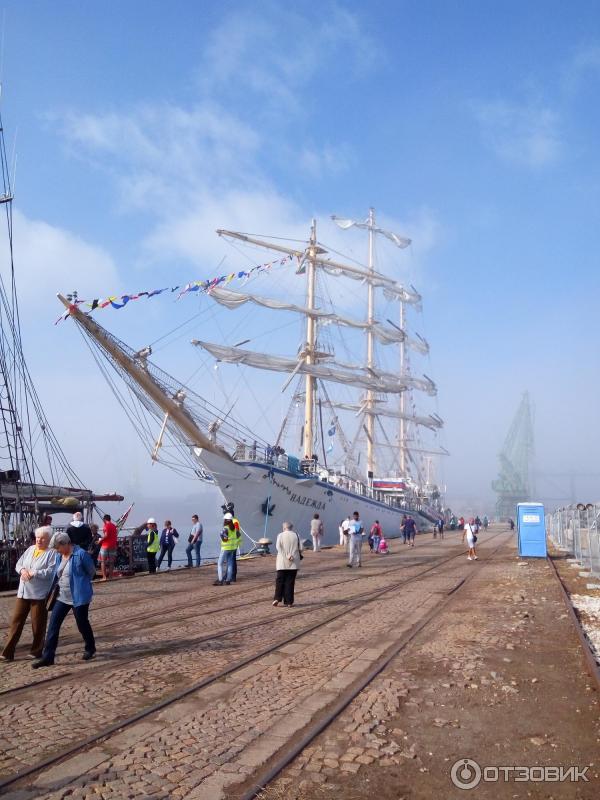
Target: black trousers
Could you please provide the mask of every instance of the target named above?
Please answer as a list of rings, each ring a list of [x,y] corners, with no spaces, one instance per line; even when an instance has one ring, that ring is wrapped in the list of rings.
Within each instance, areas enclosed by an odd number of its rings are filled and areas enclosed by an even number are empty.
[[[161,568],[160,567],[164,558],[165,554],[167,555],[168,565],[169,569],[172,565],[172,556],[175,545],[174,543],[170,545],[161,545],[161,550],[158,559],[157,563],[157,567]]]
[[[42,656],[48,662],[53,663],[57,646],[61,626],[69,612],[72,610],[76,621],[77,627],[84,641],[85,651],[89,653],[96,653],[95,641],[92,629],[88,618],[89,604],[79,606],[75,607],[57,600],[51,614],[48,630]]]
[[[152,552],[147,552],[147,556],[149,573],[156,573],[156,553]]]
[[[283,600],[284,604],[291,606],[294,602],[294,590],[297,571],[296,569],[289,569],[285,570],[277,570],[275,591],[274,600],[281,602]]]

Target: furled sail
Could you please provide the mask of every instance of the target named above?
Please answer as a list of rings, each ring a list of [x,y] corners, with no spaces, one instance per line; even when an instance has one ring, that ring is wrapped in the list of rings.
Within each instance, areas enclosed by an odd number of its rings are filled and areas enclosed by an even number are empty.
[[[370,367],[364,368],[357,364],[341,362],[337,362],[336,366],[353,371],[358,371],[362,370],[367,374],[382,380],[396,381],[401,379],[396,374],[381,370],[375,367]],[[416,378],[410,375],[403,375],[402,380],[403,384],[408,388],[413,388],[425,392],[430,395],[435,396],[437,393],[436,385],[432,380],[425,376],[422,378]]]
[[[359,413],[370,413],[376,416],[383,416],[396,419],[402,419],[433,430],[439,429],[443,427],[443,420],[434,415],[421,416],[405,413],[391,409],[383,408],[379,405],[370,411],[365,405],[333,402],[331,405],[338,409],[352,411]]]
[[[370,327],[368,321],[363,321],[318,309],[311,309],[290,303],[248,293],[244,293],[216,287],[210,291],[210,296],[218,303],[230,309],[234,309],[248,302],[271,309],[290,311],[313,317],[325,323],[333,323],[348,327],[366,330]],[[405,341],[408,346],[419,352],[427,352],[428,346],[424,341],[414,340],[409,337],[399,328],[393,328],[376,322],[371,326],[374,335],[380,343],[386,345]]]
[[[308,364],[303,360],[298,361],[294,359],[249,351],[236,347],[224,346],[197,340],[191,340],[193,345],[201,347],[220,361],[242,364],[256,368],[279,372],[308,374],[314,377],[359,388],[385,393],[399,393],[407,389],[416,379],[401,380],[396,376],[387,373],[385,378],[380,377],[376,370],[357,369],[353,371],[347,370],[335,363],[319,364]]]
[[[391,300],[399,300],[420,308],[422,299],[421,295],[413,288],[411,292],[396,281],[376,271],[371,272],[364,269],[324,258],[320,255],[316,255],[313,260],[315,265],[334,275],[341,275],[364,282],[369,282],[378,287],[383,287],[385,296]],[[245,234],[222,229],[216,230],[219,236],[231,237],[279,252],[283,252],[296,256],[301,262],[305,259],[308,251],[288,247],[256,238]],[[319,251],[322,253],[327,251],[319,247]]]

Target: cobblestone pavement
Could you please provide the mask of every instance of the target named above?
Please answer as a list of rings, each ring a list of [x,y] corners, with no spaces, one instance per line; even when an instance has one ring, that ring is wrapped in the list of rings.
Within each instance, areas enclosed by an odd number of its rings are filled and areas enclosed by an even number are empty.
[[[329,703],[418,619],[427,613],[473,566],[461,558],[440,566],[429,574],[370,603],[359,602],[346,615],[209,686],[130,727],[89,750],[50,769],[37,780],[33,790],[11,796],[60,798],[69,797],[181,797],[217,799],[223,787],[245,778]],[[85,682],[79,682],[76,675],[61,685],[62,704],[56,696],[40,701],[40,688],[29,700],[4,708],[3,729],[12,728],[4,771],[31,761],[31,747],[37,759],[66,739],[75,727],[78,740],[181,687],[219,671],[223,667],[279,641],[332,614],[331,606],[311,608],[310,615],[272,608],[273,624],[254,627],[250,624],[242,632],[203,643],[184,642],[173,655],[171,643],[162,641],[159,654],[144,655],[143,662],[102,674],[99,682],[94,684],[93,671],[85,672]],[[363,590],[393,583],[389,574],[318,589],[320,599],[327,596],[339,611],[345,607],[338,602]],[[430,543],[421,551],[432,558],[457,552],[456,538]],[[371,571],[386,570],[393,561],[373,556]],[[401,574],[405,578],[419,570],[414,566]],[[330,553],[331,559],[343,563],[341,553]],[[338,580],[339,573],[325,576],[322,581]],[[205,636],[203,626],[193,633]],[[85,771],[83,779],[70,781]],[[306,561],[320,557],[310,553]]]
[[[269,579],[258,586],[240,584],[230,595],[231,587],[213,587],[207,580],[199,586],[196,582],[185,591],[185,605],[179,596],[174,606],[169,595],[162,601],[157,601],[152,593],[145,603],[156,607],[142,620],[127,617],[118,581],[109,586],[117,596],[117,604],[103,607],[92,603],[90,616],[96,635],[99,655],[92,665],[79,662],[81,641],[71,614],[63,625],[56,666],[39,674],[23,669],[22,662],[2,666],[2,692],[50,677],[69,676],[74,672],[96,675],[103,669],[111,669],[112,662],[142,658],[155,652],[157,645],[171,650],[207,636],[217,634],[224,629],[222,609],[223,597],[228,599],[227,626],[246,624],[248,618],[254,623],[265,618],[265,608],[269,610],[270,618],[277,619],[278,613],[269,607],[268,598],[272,597],[273,573],[269,571]],[[320,558],[316,568],[311,567],[297,580],[297,613],[323,602],[333,603],[364,591],[375,590],[393,581],[392,575],[399,574],[404,578],[418,572],[423,558],[401,552],[378,565],[376,558],[360,572],[356,570],[348,576],[340,572],[340,552],[326,553],[327,561],[310,553],[306,560]],[[444,558],[445,551],[429,547],[433,554]],[[0,718],[4,700],[0,693]],[[230,613],[239,608],[238,616]],[[23,638],[27,641],[28,631]]]
[[[598,695],[582,667],[582,654],[547,566],[541,559],[528,564],[517,562],[508,546],[502,559],[474,579],[467,590],[404,654],[392,660],[381,676],[355,698],[345,711],[292,762],[261,796],[262,800],[321,800],[332,797],[354,800],[377,797],[381,800],[464,799],[466,792],[451,785],[450,768],[461,757],[475,758],[480,765],[590,765],[587,784],[501,783],[480,784],[472,794],[485,800],[504,798],[527,798],[596,800],[600,795],[598,753],[600,726]]]
[[[0,758],[0,774],[18,769],[30,761],[26,743],[35,738],[38,755],[47,755],[55,751],[57,738],[63,748],[70,742],[93,734],[98,730],[132,714],[173,692],[222,670],[229,664],[263,650],[271,644],[332,615],[331,607],[317,605],[293,611],[274,609],[267,600],[268,612],[259,618],[273,621],[268,625],[258,625],[255,616],[247,626],[242,619],[227,618],[227,623],[239,623],[244,629],[222,637],[223,619],[216,615],[200,621],[189,617],[179,625],[171,621],[129,637],[125,645],[118,634],[102,645],[106,653],[123,653],[130,659],[140,648],[140,657],[121,667],[109,664],[99,669],[97,663],[80,666],[78,672],[66,674],[59,688],[54,686],[39,699],[39,689],[25,691],[17,704],[8,697],[0,699],[0,727],[8,728],[17,724],[17,730]],[[365,591],[364,580],[320,588],[318,603],[351,599],[354,594]],[[390,583],[391,575],[371,576],[367,583],[373,591]],[[401,579],[417,572],[419,568],[407,568]],[[198,641],[212,634],[219,637],[210,641]],[[82,717],[76,727],[71,723],[78,714]],[[113,687],[107,696],[103,686]],[[46,676],[57,668],[41,673]]]

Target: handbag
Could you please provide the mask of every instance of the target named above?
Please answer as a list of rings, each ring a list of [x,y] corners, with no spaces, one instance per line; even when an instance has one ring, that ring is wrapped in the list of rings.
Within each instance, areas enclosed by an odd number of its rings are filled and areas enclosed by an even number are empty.
[[[60,592],[59,581],[68,561],[68,559],[59,569],[55,575],[50,589],[46,599],[46,609],[49,613],[54,608]]]
[[[49,592],[46,598],[46,609],[49,613],[54,607],[58,598],[59,590],[58,578],[59,577],[55,576]]]

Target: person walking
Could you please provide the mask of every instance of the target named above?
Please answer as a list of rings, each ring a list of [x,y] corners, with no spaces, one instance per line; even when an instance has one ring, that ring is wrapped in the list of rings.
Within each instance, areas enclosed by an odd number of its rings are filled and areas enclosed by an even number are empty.
[[[437,525],[437,529],[440,537],[442,540],[444,537],[444,519],[440,518],[438,521]]]
[[[407,534],[406,523],[408,518],[406,514],[404,514],[401,521],[400,525],[400,529],[402,534],[403,541],[403,545],[407,543]]]
[[[478,559],[477,558],[475,547],[477,540],[475,529],[475,521],[472,519],[464,525],[462,540],[463,544],[466,539],[469,550],[467,558],[469,561]]]
[[[298,535],[293,529],[292,522],[283,522],[283,529],[278,535],[276,541],[276,550],[277,554],[276,563],[276,582],[273,606],[278,606],[283,600],[284,606],[291,608],[294,604],[294,593],[295,581],[302,557],[302,546]]]
[[[412,516],[408,516],[405,523],[404,528],[408,545],[414,548],[415,544],[416,525]]]
[[[1,661],[14,661],[16,646],[20,639],[27,617],[31,615],[33,639],[30,649],[30,658],[41,658],[47,620],[46,599],[52,584],[57,553],[49,547],[52,530],[50,526],[42,526],[35,530],[35,544],[29,547],[17,561],[15,569],[20,578],[14,610],[6,641],[0,657]]]
[[[316,552],[320,551],[321,547],[321,540],[324,532],[323,523],[320,519],[318,513],[315,513],[310,524],[310,529],[313,545],[313,551]]]
[[[371,551],[373,553],[378,553],[382,535],[381,526],[377,518],[371,526],[371,534],[370,538],[372,542]]]
[[[172,554],[179,536],[179,534],[172,524],[170,520],[166,520],[160,538],[160,554],[157,561],[157,569],[159,569],[166,553],[168,561],[168,569],[170,570],[172,566]]]
[[[93,596],[92,579],[96,573],[92,557],[77,545],[73,545],[65,531],[54,536],[54,546],[61,557],[55,561],[53,584],[50,593],[51,597],[56,585],[58,594],[53,606],[42,656],[32,663],[32,668],[51,666],[54,662],[61,626],[68,613],[72,610],[76,621],[77,627],[84,641],[84,652],[81,659],[86,661],[94,658],[96,651],[95,638],[88,618],[89,606]]]
[[[187,562],[187,568],[192,568],[192,552],[196,553],[195,554],[196,568],[200,566],[201,562],[200,552],[203,538],[203,527],[199,520],[198,514],[194,514],[192,517],[192,527],[188,539],[188,544],[186,548]]]
[[[347,566],[351,568],[356,564],[357,568],[362,566],[361,557],[362,544],[365,533],[364,527],[360,519],[358,511],[354,511],[352,519],[350,523],[350,534],[348,563]]]
[[[112,577],[113,571],[117,553],[118,535],[118,531],[109,514],[105,514],[103,518],[103,532],[100,547],[99,558],[102,575],[102,581],[109,581]]]
[[[489,524],[489,520],[487,516],[488,515],[484,515],[483,520],[483,525],[484,531],[487,530]]]
[[[239,544],[239,537],[234,523],[232,514],[226,513],[223,520],[224,524],[220,535],[221,543],[221,550],[217,565],[217,580],[212,584],[222,586],[223,584],[230,585],[233,575],[235,552]]]
[[[89,551],[93,540],[92,532],[89,526],[83,522],[83,516],[81,512],[75,512],[71,522],[67,528],[66,531],[72,543],[76,544],[86,551]]]

